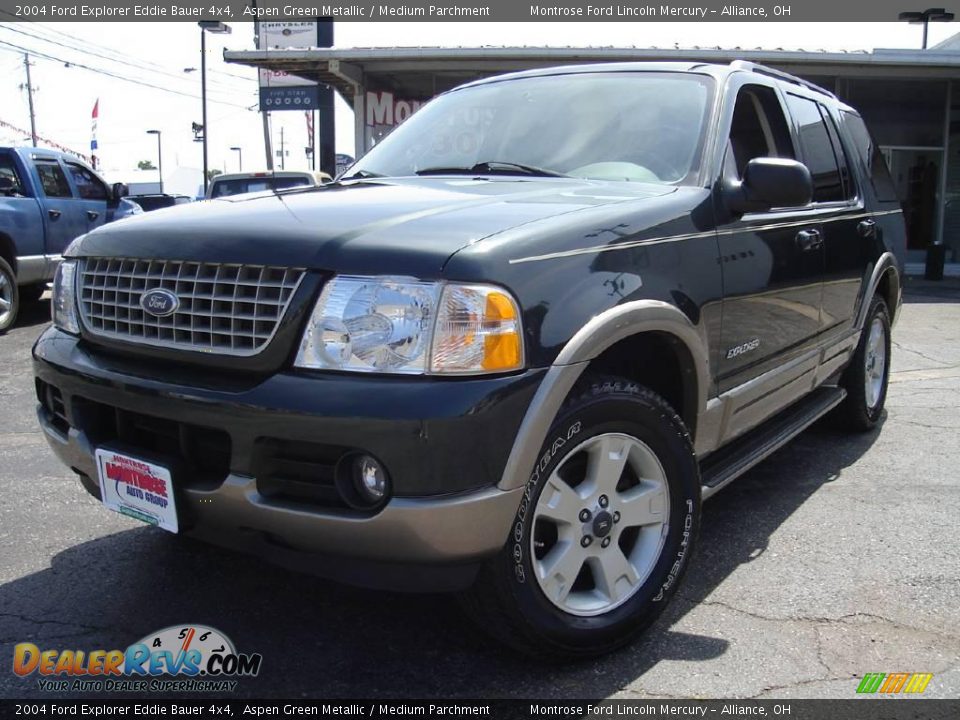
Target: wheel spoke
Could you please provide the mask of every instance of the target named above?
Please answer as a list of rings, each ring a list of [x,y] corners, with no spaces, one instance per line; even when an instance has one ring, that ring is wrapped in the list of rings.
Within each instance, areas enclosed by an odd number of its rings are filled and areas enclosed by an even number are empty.
[[[0,297],[0,312],[5,312],[9,310],[11,305],[9,301],[2,297]]]
[[[614,545],[590,560],[591,569],[597,589],[607,597],[609,602],[616,602],[631,592],[640,579],[635,569],[618,546]]]
[[[543,517],[560,524],[571,524],[578,521],[578,515],[584,505],[583,501],[575,490],[556,474],[556,470],[547,481],[542,491],[536,510],[535,517]]]
[[[630,442],[627,438],[613,435],[603,437],[590,449],[587,473],[587,484],[593,490],[610,494],[614,493],[622,475],[629,456]]]
[[[537,567],[544,592],[556,602],[565,602],[586,558],[586,554],[577,541],[559,541],[543,559],[537,563]]]
[[[666,491],[664,487],[658,483],[654,484],[648,481],[620,495],[618,506],[621,515],[620,526],[624,527],[643,526],[665,522]]]

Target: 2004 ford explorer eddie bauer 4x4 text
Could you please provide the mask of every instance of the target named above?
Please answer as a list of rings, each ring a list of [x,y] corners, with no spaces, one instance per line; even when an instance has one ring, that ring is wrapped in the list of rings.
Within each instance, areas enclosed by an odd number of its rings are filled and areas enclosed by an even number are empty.
[[[657,616],[677,588],[694,548],[702,501],[831,410],[849,430],[871,429],[883,412],[890,358],[890,329],[900,307],[904,224],[882,159],[858,114],[822,89],[760,66],[737,62],[727,66],[681,63],[600,65],[532,71],[474,82],[431,101],[335,182],[323,187],[239,196],[157,212],[90,232],[68,248],[54,287],[54,323],[33,348],[40,421],[53,450],[108,507],[166,528],[362,585],[461,591],[465,606],[487,631],[528,652],[561,656],[598,654],[628,642]]]

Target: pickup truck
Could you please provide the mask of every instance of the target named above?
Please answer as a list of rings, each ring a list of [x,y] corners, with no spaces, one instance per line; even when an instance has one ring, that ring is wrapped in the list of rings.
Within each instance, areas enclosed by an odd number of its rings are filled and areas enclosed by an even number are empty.
[[[99,175],[77,157],[54,150],[30,147],[0,147],[0,334],[14,324],[21,304],[39,299],[51,279],[62,252],[73,239],[107,222],[141,212],[137,206],[121,199],[125,191],[122,183],[109,187]]]
[[[54,286],[54,322],[33,347],[40,424],[52,449],[106,507],[159,527],[365,586],[456,591],[482,628],[526,652],[555,658],[596,655],[628,643],[656,618],[677,590],[696,545],[702,502],[828,413],[847,431],[871,431],[882,422],[905,249],[904,219],[881,155],[856,109],[803,80],[750,63],[617,63],[543,69],[477,81],[433,99],[332,184],[201,202],[94,230],[68,247]]]

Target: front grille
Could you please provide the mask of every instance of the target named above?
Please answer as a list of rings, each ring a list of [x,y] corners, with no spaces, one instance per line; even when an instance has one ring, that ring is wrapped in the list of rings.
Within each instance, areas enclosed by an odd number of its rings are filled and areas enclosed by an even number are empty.
[[[248,357],[261,351],[274,335],[294,293],[305,274],[303,269],[234,264],[112,258],[88,258],[82,261],[78,288],[82,319],[92,334],[135,343]],[[165,317],[157,317],[145,311],[139,303],[144,293],[155,289],[165,289],[174,293],[180,301],[176,311]]]
[[[57,388],[37,378],[35,381],[38,400],[49,415],[51,424],[64,436],[68,433],[69,427],[69,422],[67,417],[65,405],[61,391]]]
[[[218,487],[230,472],[232,445],[231,437],[226,431],[216,428],[197,425],[116,408],[74,395],[74,409],[79,427],[95,446],[119,442],[132,454],[142,452],[149,456],[158,456],[162,462],[174,462],[174,482],[184,487],[207,489]]]

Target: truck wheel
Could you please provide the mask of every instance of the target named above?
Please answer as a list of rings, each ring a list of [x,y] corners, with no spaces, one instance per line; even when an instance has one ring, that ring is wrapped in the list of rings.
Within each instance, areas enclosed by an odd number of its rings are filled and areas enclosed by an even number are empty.
[[[889,314],[885,301],[880,297],[874,297],[871,303],[864,328],[856,352],[841,379],[841,385],[847,392],[847,397],[837,409],[836,420],[841,428],[860,432],[871,430],[876,426],[882,414],[887,393],[891,347]]]
[[[603,377],[578,385],[558,416],[539,455],[540,459],[529,481],[504,549],[484,566],[474,587],[462,599],[467,612],[488,632],[525,653],[551,658],[596,656],[628,643],[657,618],[675,591],[692,553],[700,515],[700,477],[689,434],[680,418],[662,398],[645,387],[621,378]]]
[[[15,323],[19,307],[19,292],[13,271],[8,263],[0,257],[0,334],[4,333]]]

